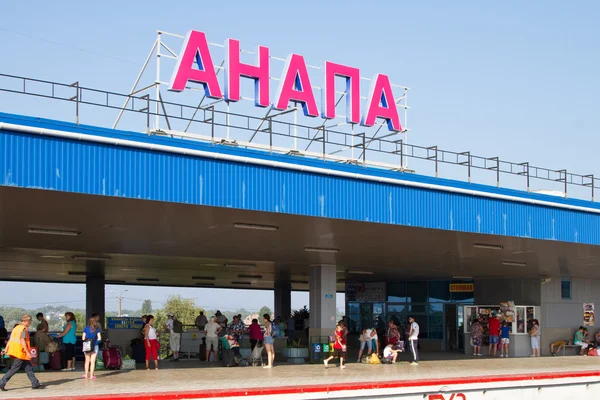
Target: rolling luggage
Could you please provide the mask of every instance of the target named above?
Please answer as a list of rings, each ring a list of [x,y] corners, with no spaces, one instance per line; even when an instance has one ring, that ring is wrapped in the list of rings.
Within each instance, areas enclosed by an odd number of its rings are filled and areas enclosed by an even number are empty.
[[[132,357],[135,361],[136,363],[141,364],[145,363],[146,351],[144,344],[136,344],[132,346]]]
[[[112,347],[108,341],[107,341],[104,349],[102,355],[103,360],[105,369],[113,369],[117,370],[121,369],[122,360],[121,359],[121,355],[118,348]]]
[[[62,358],[61,351],[57,350],[52,353],[49,354],[50,368],[53,370],[61,370],[62,368]]]
[[[199,360],[202,361],[206,361],[206,346],[203,342],[200,346],[199,351]]]

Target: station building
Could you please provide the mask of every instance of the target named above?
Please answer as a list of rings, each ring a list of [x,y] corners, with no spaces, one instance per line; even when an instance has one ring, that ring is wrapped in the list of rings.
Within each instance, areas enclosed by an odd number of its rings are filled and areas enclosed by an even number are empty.
[[[589,313],[584,317],[584,304],[600,303],[600,207],[594,202],[431,177],[419,174],[254,149],[157,134],[145,134],[11,114],[0,114],[0,278],[5,284],[18,281],[86,284],[88,312],[104,310],[104,284],[232,288],[275,290],[276,315],[289,315],[293,290],[310,292],[310,335],[329,335],[335,324],[335,293],[346,292],[346,314],[353,334],[366,327],[380,326],[393,317],[402,325],[410,313],[420,323],[422,344],[427,350],[468,350],[469,318],[509,302],[514,305],[513,335],[527,347],[526,325],[535,317],[541,322],[543,354],[552,340],[572,337],[575,329],[586,322],[595,333]]]

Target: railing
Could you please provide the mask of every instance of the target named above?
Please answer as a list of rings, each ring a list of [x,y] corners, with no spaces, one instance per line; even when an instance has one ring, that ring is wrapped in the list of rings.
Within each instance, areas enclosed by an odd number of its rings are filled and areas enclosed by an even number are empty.
[[[415,172],[406,168],[409,160],[421,161],[419,173],[439,177],[441,165],[452,165],[464,171],[452,179],[472,180],[474,171],[485,171],[487,180],[492,176],[496,185],[500,186],[502,176],[511,176],[519,179],[510,181],[512,187],[522,190],[533,191],[532,182],[549,182],[560,190],[560,194],[565,197],[575,188],[575,197],[594,200],[595,188],[595,178],[593,174],[582,175],[569,172],[565,169],[555,170],[531,165],[527,162],[513,162],[502,160],[498,157],[484,157],[465,152],[455,152],[440,149],[436,146],[424,147],[406,143],[401,140],[393,140],[397,133],[388,133],[378,136],[382,126],[370,137],[364,132],[345,132],[327,126],[327,121],[319,125],[311,126],[277,120],[286,114],[298,111],[294,108],[263,117],[218,110],[215,102],[204,105],[193,106],[164,101],[160,95],[156,100],[147,95],[129,95],[84,87],[77,83],[67,84],[4,74],[0,74],[0,92],[21,94],[73,103],[75,122],[79,124],[81,106],[91,106],[124,111],[144,117],[146,134],[165,135],[178,138],[211,142],[215,145],[225,145],[258,149],[271,152],[318,158],[324,161],[341,162],[402,172]],[[151,117],[158,116],[164,119],[167,129],[151,129]],[[194,122],[201,125],[204,134],[186,132]],[[187,126],[179,130],[174,129],[176,123],[183,123]]]

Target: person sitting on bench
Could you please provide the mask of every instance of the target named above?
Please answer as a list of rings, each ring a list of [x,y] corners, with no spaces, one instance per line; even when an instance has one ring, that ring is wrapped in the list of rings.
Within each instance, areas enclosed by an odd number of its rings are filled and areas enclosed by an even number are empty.
[[[550,351],[552,356],[557,356],[560,351],[563,350],[564,347],[568,345],[572,345],[572,341],[567,339],[563,339],[565,340],[558,340],[550,344]]]
[[[584,356],[589,345],[586,340],[585,338],[585,334],[587,331],[586,327],[580,326],[578,330],[576,332],[574,336],[574,341],[573,339],[574,344],[581,347],[580,355]]]

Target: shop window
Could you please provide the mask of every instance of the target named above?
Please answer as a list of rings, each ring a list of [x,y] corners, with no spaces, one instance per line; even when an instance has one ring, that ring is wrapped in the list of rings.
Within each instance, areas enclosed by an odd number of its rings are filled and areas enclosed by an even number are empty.
[[[360,313],[359,304],[360,303],[350,302],[348,304],[348,314],[358,314]]]
[[[561,282],[561,299],[566,300],[570,300],[572,299],[571,288],[571,280],[569,279],[562,279]]]
[[[525,308],[523,307],[516,307],[517,323],[517,333],[527,333],[526,329],[525,312]]]
[[[448,302],[451,300],[450,285],[450,281],[429,281],[429,302]]]
[[[419,326],[419,339],[425,339],[429,338],[429,333],[428,316],[426,315],[412,315]]]
[[[430,314],[443,314],[444,304],[442,303],[430,303],[429,306],[429,310]]]
[[[409,303],[408,308],[409,313],[427,313],[427,305],[425,304],[410,304]]]
[[[350,333],[358,333],[360,321],[360,315],[358,314],[351,314],[348,316],[349,322],[349,327]]]
[[[443,315],[429,315],[429,334],[428,339],[443,339],[444,334],[443,329],[444,329],[443,324]]]
[[[387,288],[388,302],[406,302],[407,298],[406,287],[406,282],[401,282],[397,283],[388,283]]]
[[[393,319],[398,326],[402,326],[406,323],[407,317],[406,306],[403,304],[388,304],[387,309],[387,320]]]
[[[423,303],[427,302],[427,296],[428,287],[427,281],[419,281],[415,282],[407,282],[407,302]]]

